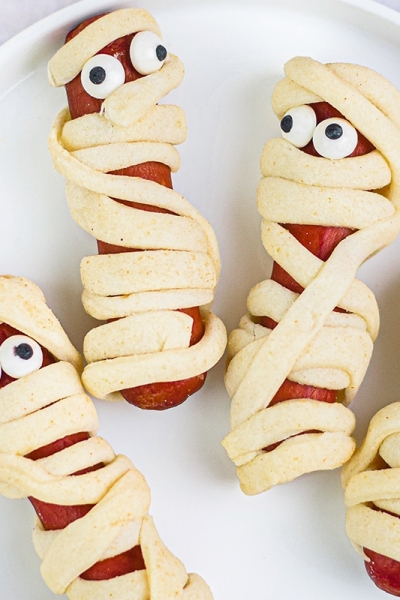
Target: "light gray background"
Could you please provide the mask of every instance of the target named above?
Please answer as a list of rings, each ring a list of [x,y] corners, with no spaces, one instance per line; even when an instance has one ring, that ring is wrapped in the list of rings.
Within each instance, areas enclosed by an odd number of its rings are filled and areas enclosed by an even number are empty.
[[[78,0],[2,0],[0,11],[0,45],[4,42],[32,24],[50,14],[71,4],[73,4]],[[400,11],[400,0],[375,0],[375,1]]]

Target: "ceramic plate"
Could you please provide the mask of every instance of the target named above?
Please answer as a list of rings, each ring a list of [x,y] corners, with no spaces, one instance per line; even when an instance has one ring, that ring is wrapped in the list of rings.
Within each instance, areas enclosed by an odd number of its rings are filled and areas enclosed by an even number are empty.
[[[211,222],[219,239],[223,267],[214,307],[231,331],[244,313],[247,293],[256,282],[269,276],[271,263],[261,245],[260,220],[255,203],[260,153],[266,140],[278,134],[278,124],[269,105],[274,84],[282,77],[284,63],[294,55],[309,55],[323,62],[337,61],[356,62],[378,70],[400,88],[400,14],[369,1],[312,0],[183,1],[143,0],[142,6],[155,15],[168,47],[184,61],[186,80],[167,99],[186,110],[189,126],[188,140],[180,147],[182,167],[174,177],[174,186]],[[223,386],[223,360],[210,373],[204,389],[179,407],[163,413],[142,411],[124,403],[110,404],[96,400],[100,418],[100,432],[119,453],[126,453],[146,477],[153,493],[151,510],[164,543],[184,562],[187,570],[201,573],[213,590],[216,600],[315,599],[379,600],[387,597],[366,577],[362,560],[354,551],[344,532],[345,509],[338,471],[311,474],[255,497],[246,497],[240,490],[233,466],[220,443],[228,431],[230,401]],[[94,324],[81,308],[80,258],[96,252],[94,240],[72,221],[65,202],[63,179],[53,168],[47,149],[47,136],[56,113],[66,102],[64,90],[48,86],[45,66],[70,29],[88,16],[130,4],[100,0],[86,0],[72,5],[29,28],[0,48],[0,205],[1,209],[0,272],[30,277],[42,288],[50,305],[79,349],[86,331]],[[358,421],[356,433],[359,440],[373,414],[382,406],[400,398],[400,308],[400,239],[364,265],[358,274],[376,294],[381,310],[381,330],[366,378],[353,405]],[[31,543],[33,511],[28,501],[0,498],[0,596],[15,600],[50,600],[54,598],[40,576],[40,563]]]

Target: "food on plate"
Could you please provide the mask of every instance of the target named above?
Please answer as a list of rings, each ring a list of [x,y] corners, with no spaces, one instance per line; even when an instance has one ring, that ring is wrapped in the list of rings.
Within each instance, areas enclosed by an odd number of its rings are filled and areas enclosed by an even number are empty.
[[[246,494],[256,494],[308,472],[339,467],[349,460],[356,446],[352,434],[356,420],[348,407],[358,390],[368,366],[379,325],[379,313],[374,294],[363,282],[354,277],[363,262],[392,242],[400,228],[400,95],[397,89],[382,76],[366,67],[345,63],[323,64],[307,57],[294,57],[285,66],[286,77],[276,84],[271,105],[280,122],[282,137],[269,140],[263,148],[261,159],[262,178],[257,195],[258,209],[262,217],[262,243],[273,261],[272,277],[254,286],[247,298],[248,312],[228,338],[228,360],[225,381],[231,400],[231,430],[222,443],[236,465],[241,487]]]
[[[37,514],[33,535],[34,546],[42,560],[41,572],[46,583],[53,592],[66,595],[73,600],[98,600],[108,598],[144,600],[174,599],[191,600],[212,600],[212,594],[206,583],[197,574],[188,574],[183,565],[164,545],[149,514],[150,492],[144,477],[126,456],[116,455],[110,445],[97,435],[98,419],[93,403],[84,390],[80,379],[81,357],[70,342],[57,319],[48,307],[40,289],[29,280],[19,277],[1,276],[0,284],[0,492],[10,498],[29,498]]]
[[[345,502],[347,507],[346,522],[346,531],[354,546],[364,559],[367,572],[376,585],[383,590],[396,596],[400,596],[400,490],[399,486],[400,476],[400,403],[396,402],[383,408],[372,418],[366,435],[362,443],[342,470],[342,481],[345,492]]]
[[[179,170],[180,156],[174,146],[185,140],[187,131],[185,115],[180,107],[159,103],[165,95],[180,85],[184,75],[183,62],[164,47],[158,25],[149,13],[140,9],[121,9],[86,21],[69,33],[66,42],[49,62],[49,79],[53,86],[66,86],[69,108],[62,110],[56,118],[49,137],[49,147],[55,167],[67,180],[67,199],[72,216],[79,225],[97,239],[99,254],[83,258],[81,265],[84,308],[92,317],[108,322],[90,330],[84,341],[84,354],[88,364],[83,372],[83,382],[87,390],[98,398],[109,400],[125,400],[141,408],[160,410],[178,405],[202,387],[208,370],[221,358],[226,346],[226,332],[222,321],[210,311],[220,270],[219,249],[213,229],[203,216],[180,194],[172,189],[171,173]]]

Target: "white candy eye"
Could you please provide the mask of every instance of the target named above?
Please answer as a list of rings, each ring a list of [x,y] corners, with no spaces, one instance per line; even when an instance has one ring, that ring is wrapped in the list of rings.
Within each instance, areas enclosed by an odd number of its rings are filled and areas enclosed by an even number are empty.
[[[155,33],[148,31],[138,32],[133,38],[130,47],[130,56],[133,67],[142,75],[147,75],[158,71],[164,63],[168,53],[160,38]]]
[[[41,348],[38,343],[29,337],[22,335],[15,335],[4,340],[0,347],[0,363],[4,372],[16,379],[24,376],[37,370],[42,366],[43,360],[43,354]]]
[[[315,150],[323,157],[331,159],[339,159],[350,155],[356,147],[358,142],[358,135],[356,130],[347,120],[340,118],[329,118],[319,123],[315,130],[313,137],[313,142]]]
[[[122,63],[116,58],[110,55],[104,54],[99,54],[94,56],[86,62],[81,72],[81,80],[84,90],[92,97],[98,99],[105,99],[119,87],[125,83],[125,72]]]
[[[313,137],[314,130],[316,126],[316,116],[314,110],[309,105],[301,105],[293,108],[287,111],[281,120],[280,124],[282,135],[282,137],[298,148],[301,148],[307,145]]]

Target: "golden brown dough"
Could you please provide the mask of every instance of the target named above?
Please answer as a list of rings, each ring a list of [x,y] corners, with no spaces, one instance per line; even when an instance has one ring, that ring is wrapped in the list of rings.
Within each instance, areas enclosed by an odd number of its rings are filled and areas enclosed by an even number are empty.
[[[135,177],[108,174],[108,172],[149,161],[160,162],[176,172],[180,165],[180,157],[174,146],[186,140],[187,127],[185,114],[178,106],[159,104],[165,95],[180,85],[184,75],[184,65],[177,56],[170,54],[159,71],[122,85],[104,100],[101,113],[88,114],[71,121],[68,109],[59,112],[48,140],[55,167],[67,180],[67,198],[72,216],[81,227],[100,240],[140,251],[84,257],[81,264],[81,276],[84,289],[82,300],[87,313],[99,320],[118,319],[122,321],[117,327],[111,323],[96,328],[84,340],[84,355],[88,363],[83,373],[83,383],[89,392],[100,399],[121,400],[120,390],[158,382],[183,380],[207,372],[221,357],[226,347],[226,332],[222,321],[210,311],[220,271],[220,258],[217,240],[210,224],[180,193],[155,182]],[[105,15],[88,26],[59,50],[49,63],[49,79],[53,85],[62,86],[78,75],[86,61],[110,42],[129,33],[148,31],[161,35],[157,24],[150,14],[140,9],[123,9]],[[206,333],[197,344],[189,347],[192,318],[185,314],[176,315],[175,310],[200,305]],[[115,199],[151,205],[171,211],[174,215],[149,212],[121,205]],[[153,331],[153,344],[148,346],[148,331]],[[121,335],[119,343],[112,343]]]
[[[38,337],[43,346],[51,349],[58,361],[22,377],[0,388],[0,492],[10,498],[33,497],[45,502],[61,505],[95,505],[88,513],[60,530],[45,531],[37,517],[33,534],[34,547],[42,560],[41,571],[44,579],[51,590],[58,594],[66,593],[71,600],[105,600],[111,598],[122,600],[212,600],[212,594],[206,583],[196,574],[188,574],[183,565],[164,545],[149,514],[150,492],[144,477],[126,456],[116,455],[110,445],[97,435],[98,419],[92,400],[85,394],[75,364],[80,365],[79,356],[45,302],[43,295],[37,286],[26,279],[2,276],[0,280],[0,319],[30,336]],[[146,568],[108,580],[90,581],[79,578],[80,574],[99,561],[130,549],[140,544]],[[89,432],[91,437],[50,456],[35,461],[24,456],[70,434]],[[102,467],[81,475],[69,475],[102,463]]]
[[[392,242],[400,228],[400,94],[386,79],[367,68],[349,64],[322,64],[310,58],[295,57],[285,65],[286,78],[276,85],[271,105],[280,120],[288,109],[324,100],[334,107],[373,144],[375,150],[362,156],[334,159],[308,155],[285,139],[271,139],[265,144],[261,157],[262,178],[257,195],[258,209],[262,217],[262,243],[272,259],[305,289],[301,294],[294,293],[272,280],[262,281],[250,291],[247,302],[248,313],[228,338],[229,360],[225,378],[226,387],[232,399],[230,431],[222,443],[235,464],[242,489],[246,494],[256,494],[307,472],[339,467],[351,457],[355,447],[353,438],[354,416],[348,408],[362,381],[372,353],[372,343],[379,329],[379,312],[373,293],[355,277],[360,264]],[[357,231],[341,241],[325,263],[316,257],[279,223],[292,223],[353,228]],[[285,379],[302,384],[338,391],[340,402],[329,404],[315,400],[295,399],[269,407],[270,402]],[[256,323],[259,316],[267,316],[279,324],[272,330]],[[265,453],[264,448],[280,442],[274,450]],[[332,312],[339,306],[344,312]]]
[[[365,438],[348,463],[342,469],[342,482],[345,492],[345,503],[347,507],[346,522],[346,532],[354,546],[364,559],[368,560],[363,551],[363,547],[400,562],[400,403],[396,402],[385,407],[372,418]]]

